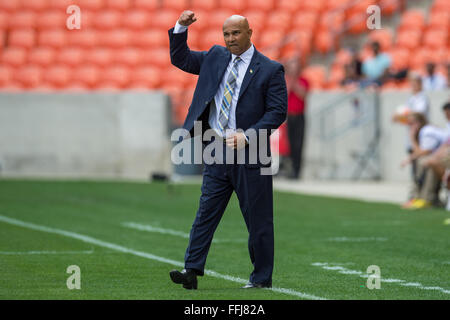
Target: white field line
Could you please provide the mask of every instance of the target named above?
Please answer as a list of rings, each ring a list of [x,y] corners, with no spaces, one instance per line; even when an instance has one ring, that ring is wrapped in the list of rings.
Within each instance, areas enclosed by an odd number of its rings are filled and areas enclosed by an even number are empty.
[[[182,268],[184,267],[184,263],[175,260],[169,259],[148,253],[127,248],[123,246],[92,238],[92,237],[72,232],[54,228],[38,225],[0,215],[0,221],[17,226],[39,231],[55,234],[79,240],[88,243],[113,250],[138,256],[144,258],[168,264]],[[314,300],[325,300],[325,298],[320,297],[297,291],[290,289],[273,287],[271,288],[263,289],[290,295],[305,299]],[[246,284],[248,281],[244,279],[216,272],[212,270],[204,270],[205,274],[218,278],[243,284]]]
[[[152,232],[157,233],[170,235],[179,237],[187,239],[189,239],[190,235],[191,234],[171,229],[156,227],[150,225],[146,225],[133,222],[123,222],[122,226],[142,231]],[[215,243],[245,243],[248,241],[244,239],[213,239],[212,242]]]
[[[381,277],[380,281],[387,283],[397,283],[402,286],[409,287],[415,287],[419,289],[426,290],[434,290],[439,291],[446,294],[450,294],[450,290],[446,290],[443,288],[435,286],[431,287],[425,286],[420,283],[414,282],[408,282],[404,280],[398,279],[383,278]],[[331,265],[328,263],[322,263],[316,262],[318,263],[312,263],[313,266],[321,267],[323,269],[328,270],[332,270],[342,274],[351,274],[360,276],[362,278],[368,278],[369,276],[368,274],[360,271],[347,269],[347,268],[337,265]]]
[[[20,251],[16,252],[8,251],[0,251],[0,255],[46,255],[51,254],[49,255],[56,254],[91,254],[95,251],[91,250],[87,251],[88,250],[84,251]]]
[[[335,237],[333,238],[328,238],[327,241],[338,242],[361,242],[380,241],[387,241],[388,239],[389,238],[381,237],[339,237]]]

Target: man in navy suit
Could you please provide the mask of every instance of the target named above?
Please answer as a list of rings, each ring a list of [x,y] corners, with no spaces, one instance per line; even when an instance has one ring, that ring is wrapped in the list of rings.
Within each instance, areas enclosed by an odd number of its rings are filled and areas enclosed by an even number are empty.
[[[197,20],[193,11],[184,11],[173,29],[169,29],[171,63],[184,71],[199,75],[196,89],[183,128],[191,133],[194,129],[194,122],[199,121],[204,129],[214,130],[214,141],[219,141],[223,149],[222,159],[211,164],[205,164],[199,207],[191,229],[189,242],[185,255],[185,268],[181,271],[174,270],[170,272],[171,280],[187,289],[197,289],[197,276],[203,276],[206,259],[214,233],[234,190],[237,195],[241,210],[249,233],[248,247],[253,268],[248,284],[242,288],[260,288],[271,287],[274,258],[273,204],[272,175],[262,174],[262,169],[271,165],[262,161],[261,148],[266,148],[265,152],[270,156],[270,147],[269,134],[285,121],[287,109],[287,93],[283,66],[259,53],[251,42],[252,31],[245,17],[233,15],[224,22],[223,33],[226,47],[216,45],[206,52],[191,51],[187,44],[188,26]],[[237,161],[227,162],[224,154],[231,150],[236,161],[236,154],[243,150],[247,152],[244,163]],[[264,131],[268,132],[266,136],[259,134]],[[253,152],[254,159],[257,161],[250,161]],[[258,145],[252,150],[253,143]]]

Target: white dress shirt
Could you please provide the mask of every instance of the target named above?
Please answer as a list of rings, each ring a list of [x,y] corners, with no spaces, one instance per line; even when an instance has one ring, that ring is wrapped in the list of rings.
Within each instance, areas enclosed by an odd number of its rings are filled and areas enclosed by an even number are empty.
[[[239,95],[243,80],[255,51],[253,44],[252,44],[249,49],[240,55],[241,60],[238,65],[238,74],[230,108],[230,112],[226,132],[230,134],[236,131],[236,107]],[[237,56],[232,53],[232,58],[229,63],[223,77],[218,90],[214,98],[215,106],[211,103],[210,107],[209,124],[211,128],[215,130],[218,135],[222,136],[221,130],[218,125],[219,121],[219,116],[226,83],[229,75],[233,67],[234,60]],[[180,25],[177,21],[174,29],[174,33],[181,33],[186,31],[188,27]]]

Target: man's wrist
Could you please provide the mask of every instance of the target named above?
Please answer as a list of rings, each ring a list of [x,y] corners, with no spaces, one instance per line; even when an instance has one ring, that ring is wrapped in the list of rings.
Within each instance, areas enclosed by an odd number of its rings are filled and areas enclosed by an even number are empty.
[[[182,25],[177,21],[175,25],[173,33],[181,33],[185,32],[188,28],[187,26]]]

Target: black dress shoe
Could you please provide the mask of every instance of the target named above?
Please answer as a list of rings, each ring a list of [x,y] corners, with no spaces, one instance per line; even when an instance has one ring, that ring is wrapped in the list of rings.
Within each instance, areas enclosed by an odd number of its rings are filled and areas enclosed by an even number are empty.
[[[243,289],[260,288],[271,288],[272,286],[271,284],[267,285],[263,284],[251,283],[250,282],[245,285],[246,286],[240,287]]]
[[[181,272],[177,270],[173,270],[170,272],[170,276],[172,281],[177,284],[183,284],[183,287],[188,290],[193,289],[197,289],[197,275],[195,271],[191,269],[183,269]]]

